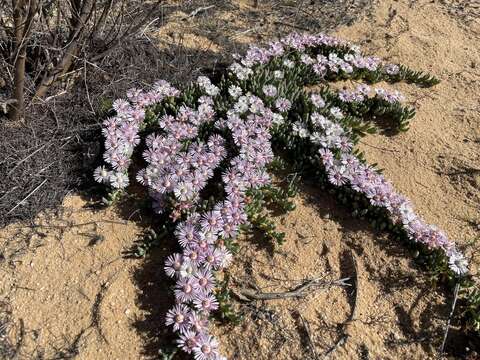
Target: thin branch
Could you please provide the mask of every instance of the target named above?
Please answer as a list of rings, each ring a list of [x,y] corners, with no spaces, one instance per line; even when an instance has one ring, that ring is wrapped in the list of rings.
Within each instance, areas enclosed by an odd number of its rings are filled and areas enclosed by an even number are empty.
[[[200,7],[192,11],[189,15],[182,18],[182,20],[186,20],[192,18],[193,18],[197,15],[202,12],[204,12],[216,6],[214,5],[209,5],[211,6]]]
[[[9,211],[6,215],[8,215],[14,211],[17,207],[21,205],[29,198],[39,189],[46,183],[48,179],[44,179],[44,181],[39,185],[23,199]]]
[[[312,30],[305,27],[294,24],[289,23],[280,21],[274,21],[274,24],[279,25],[281,25],[297,29],[305,31],[309,31]]]
[[[454,292],[454,297],[450,313],[447,321],[444,335],[442,343],[440,350],[440,355],[444,354],[444,350],[446,343],[450,326],[451,320],[453,316],[456,305],[457,300],[460,286],[460,282],[457,281]]]
[[[41,146],[37,149],[31,153],[15,165],[7,174],[7,176],[11,175],[19,166],[27,160],[45,147],[51,143],[51,141],[49,141]]]
[[[121,36],[116,35],[110,42],[105,45],[106,49],[102,52],[94,56],[89,60],[93,62],[101,60],[113,51],[120,44],[127,38],[132,36],[138,32],[139,30],[145,23],[152,14],[147,11],[145,15],[142,19],[135,23],[133,23],[125,30]],[[155,4],[159,5],[162,1],[160,0]]]
[[[83,7],[78,21],[71,37],[71,40],[64,53],[62,58],[54,69],[46,74],[35,92],[35,97],[43,97],[47,92],[49,86],[57,80],[58,76],[68,71],[72,64],[76,54],[78,53],[80,40],[81,41],[85,34],[85,26],[93,11],[94,5],[91,0],[86,0]]]
[[[108,14],[112,6],[112,4],[113,0],[109,0],[105,6],[98,20],[95,24],[90,35],[90,38],[92,38],[94,34],[100,32],[102,29],[106,21],[107,17]]]
[[[345,278],[334,281],[325,281],[321,278],[317,278],[308,281],[288,291],[284,292],[277,292],[267,293],[257,292],[252,290],[246,289],[242,289],[238,291],[232,289],[232,291],[239,299],[243,301],[264,300],[273,300],[291,298],[298,298],[303,297],[307,295],[306,291],[310,288],[325,288],[333,286],[351,286],[347,282],[350,278]]]

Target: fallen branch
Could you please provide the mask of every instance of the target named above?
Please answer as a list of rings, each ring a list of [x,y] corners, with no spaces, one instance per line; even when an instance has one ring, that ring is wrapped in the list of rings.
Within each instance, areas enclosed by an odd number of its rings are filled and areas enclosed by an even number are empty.
[[[73,227],[81,227],[91,225],[99,226],[97,225],[101,223],[106,223],[123,225],[127,225],[129,223],[126,221],[120,221],[105,219],[102,220],[85,222],[83,223],[77,223],[67,222],[67,225],[49,225],[35,224],[29,225],[29,227],[34,228],[43,228],[64,229],[69,229]]]
[[[14,358],[19,354],[22,346],[23,346],[25,338],[25,326],[23,318],[20,318],[19,323],[20,323],[19,328],[20,326],[19,334],[19,338],[16,343],[14,351]]]
[[[319,288],[326,288],[332,286],[351,286],[347,282],[350,278],[345,278],[334,281],[324,281],[320,278],[316,278],[308,281],[288,291],[284,292],[279,292],[265,293],[253,291],[248,289],[232,290],[232,292],[239,300],[248,302],[255,300],[273,300],[291,298],[298,298],[303,297],[307,295],[306,291],[310,288],[314,287],[318,289]]]

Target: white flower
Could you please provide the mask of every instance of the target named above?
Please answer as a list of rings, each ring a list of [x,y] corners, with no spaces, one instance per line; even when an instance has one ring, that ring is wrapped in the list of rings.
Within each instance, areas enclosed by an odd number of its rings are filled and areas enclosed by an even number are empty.
[[[335,117],[337,119],[342,119],[344,116],[341,110],[337,107],[332,107],[330,110],[331,115]]]
[[[237,102],[234,106],[234,111],[237,113],[242,114],[246,112],[249,108],[249,105],[245,96],[241,96]]]
[[[398,74],[400,69],[398,65],[394,64],[387,64],[385,67],[385,72],[390,75],[394,75]]]
[[[350,48],[354,53],[359,54],[360,54],[360,47],[357,45],[350,45]]]
[[[340,64],[341,59],[340,59],[336,53],[331,52],[328,57],[329,61],[334,64]]]
[[[242,95],[242,90],[239,86],[233,85],[229,87],[228,91],[231,96],[236,99],[237,98],[241,95]]]
[[[284,72],[279,70],[275,70],[277,71],[274,71],[274,77],[277,79],[283,79],[284,77]]]
[[[464,275],[468,273],[468,262],[465,258],[464,255],[455,249],[450,252],[449,257],[449,266],[452,271],[458,275]]]
[[[305,54],[302,54],[300,58],[301,62],[307,65],[309,65],[313,63],[314,63],[314,59],[312,59],[309,55]]]
[[[109,179],[110,181],[111,186],[118,189],[122,189],[127,187],[129,183],[129,180],[127,175],[121,172],[117,172],[119,173],[115,173],[111,174]]]
[[[298,122],[297,122],[292,125],[293,132],[297,135],[302,138],[306,138],[309,137],[309,132],[307,128],[302,124]]]
[[[326,117],[315,112],[310,117],[312,124],[323,129],[325,129],[333,124],[332,123],[332,122],[326,118]]]
[[[211,82],[209,78],[205,76],[199,76],[197,79],[197,84],[202,87],[206,88],[207,86],[211,85]]]
[[[325,102],[321,96],[317,94],[311,94],[310,98],[312,102],[313,105],[318,108],[322,108],[325,106]]]
[[[179,276],[182,278],[188,277],[192,276],[196,269],[195,268],[189,261],[184,261],[181,266],[180,270],[179,271]]]
[[[245,67],[238,63],[233,63],[229,68],[229,70],[233,72],[236,77],[241,80],[244,80],[248,78],[248,76],[252,74],[254,72],[249,67]]]
[[[276,125],[280,125],[284,123],[284,119],[282,115],[277,113],[274,113],[272,117],[273,117],[272,122],[272,123]]]
[[[174,188],[174,193],[177,199],[181,201],[186,201],[191,200],[194,196],[193,186],[191,183],[187,182],[181,182]]]
[[[107,183],[109,179],[111,174],[104,166],[99,166],[101,167],[96,168],[94,172],[94,180],[100,183]]]
[[[346,73],[351,73],[353,72],[353,68],[349,63],[345,62],[341,62],[340,65],[341,69]]]
[[[269,97],[275,97],[277,94],[277,88],[275,86],[271,85],[265,85],[262,90],[265,95]]]
[[[295,63],[292,61],[288,59],[286,59],[283,61],[283,65],[288,68],[290,69],[294,67]]]
[[[208,84],[205,88],[206,93],[211,96],[215,96],[219,94],[220,90],[218,87],[212,84]]]

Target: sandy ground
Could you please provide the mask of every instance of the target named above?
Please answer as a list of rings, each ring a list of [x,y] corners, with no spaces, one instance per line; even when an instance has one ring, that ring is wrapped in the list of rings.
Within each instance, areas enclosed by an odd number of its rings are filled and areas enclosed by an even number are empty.
[[[246,237],[240,241],[241,250],[229,272],[234,288],[252,288],[267,292],[288,290],[313,277],[331,281],[349,277],[353,286],[329,286],[312,290],[303,298],[256,302],[235,306],[244,317],[240,325],[217,325],[214,330],[230,359],[322,359],[328,352],[330,359],[434,359],[440,343],[452,296],[432,289],[425,275],[416,269],[408,252],[400,245],[392,243],[384,234],[372,232],[367,224],[353,219],[327,195],[306,184],[296,199],[297,209],[290,214],[275,218],[279,228],[286,233],[286,243],[276,247],[258,239]],[[52,219],[39,218],[34,229],[12,224],[0,233],[1,254],[0,305],[5,316],[0,317],[0,340],[4,347],[19,358],[130,359],[159,358],[159,351],[167,338],[162,317],[170,298],[162,272],[163,257],[169,252],[167,244],[142,261],[123,257],[146,224],[134,211],[116,208],[94,211],[88,207],[89,201],[77,196],[66,197],[61,213]],[[339,27],[334,33],[361,45],[370,52],[390,60],[428,71],[440,78],[443,82],[432,89],[419,89],[406,85],[397,86],[418,110],[408,132],[396,136],[376,135],[365,138],[361,145],[369,161],[378,163],[397,188],[412,199],[419,213],[465,247],[474,264],[478,264],[474,242],[480,236],[480,104],[478,98],[480,91],[480,18],[470,15],[478,10],[475,4],[443,1],[382,0],[377,3],[370,14],[352,25]],[[188,28],[178,13],[160,32],[167,35],[185,31],[182,37],[189,46],[205,46],[214,53],[224,51],[223,44]],[[239,14],[216,12],[220,23],[263,10],[253,9],[247,1],[239,1]],[[256,40],[258,32],[239,32],[240,44]],[[465,345],[452,329],[450,345],[463,352]],[[267,33],[272,31],[267,15]]]

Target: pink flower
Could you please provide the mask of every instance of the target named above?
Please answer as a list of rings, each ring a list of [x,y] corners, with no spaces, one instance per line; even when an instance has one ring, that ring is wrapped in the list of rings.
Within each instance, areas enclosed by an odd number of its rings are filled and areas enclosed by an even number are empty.
[[[284,98],[279,98],[275,103],[276,108],[281,112],[285,112],[291,109],[291,103],[288,99]]]
[[[164,269],[166,273],[169,277],[173,277],[177,275],[180,270],[183,263],[183,258],[181,254],[176,253],[171,255],[166,259]]]
[[[195,282],[193,278],[189,277],[187,277],[179,279],[175,287],[174,293],[177,300],[183,303],[193,300],[196,294],[196,292],[194,286]]]
[[[188,307],[184,305],[180,304],[175,306],[167,312],[165,324],[168,326],[173,325],[173,331],[185,331],[188,326],[188,322],[190,311]]]
[[[198,339],[197,344],[193,349],[194,356],[195,360],[216,360],[218,353],[218,341],[213,337],[207,334],[201,334]]]
[[[205,213],[202,217],[200,224],[203,231],[210,231],[214,233],[217,233],[221,229],[223,225],[223,221],[221,215],[218,211],[212,211]]]
[[[188,321],[188,325],[191,329],[197,333],[202,333],[207,331],[208,329],[208,322],[204,315],[201,314],[194,311],[190,314]]]
[[[197,346],[198,346],[198,340],[199,338],[197,332],[196,332],[189,330],[185,330],[180,335],[176,342],[177,342],[178,346],[179,347],[184,351],[188,353],[192,353],[193,349]]]
[[[208,313],[217,309],[218,309],[219,304],[215,297],[213,295],[203,291],[198,291],[200,292],[197,292],[193,301],[193,303],[196,309],[203,312],[204,313]]]
[[[335,168],[331,168],[328,172],[328,179],[330,183],[337,186],[341,186],[347,183],[347,179],[339,169]]]
[[[206,293],[208,293],[212,291],[215,285],[215,280],[212,274],[209,270],[203,269],[201,269],[196,272],[194,276],[195,277],[195,281],[194,285],[197,289],[202,291]]]
[[[177,238],[179,243],[183,248],[187,248],[193,246],[196,240],[197,241],[199,236],[194,224],[183,223],[178,225],[175,234]]]

